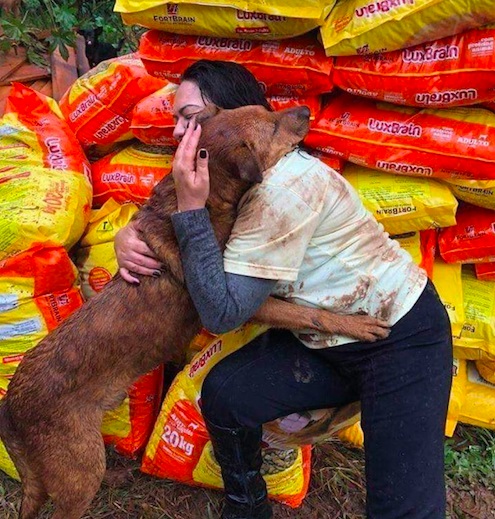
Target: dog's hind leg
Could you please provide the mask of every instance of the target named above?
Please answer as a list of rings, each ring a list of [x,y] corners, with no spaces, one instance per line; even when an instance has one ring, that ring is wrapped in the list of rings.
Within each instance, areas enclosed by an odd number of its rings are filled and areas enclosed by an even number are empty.
[[[59,444],[56,448],[52,442],[52,449],[44,446],[44,459],[43,482],[56,507],[52,519],[80,519],[87,510],[101,485],[105,473],[106,465],[105,451],[102,436],[97,428],[92,431],[79,426],[76,430],[72,430],[70,437],[66,437],[66,443],[59,437]]]
[[[35,519],[41,508],[48,499],[48,495],[40,479],[30,465],[29,456],[26,455],[27,449],[18,432],[14,427],[12,418],[8,408],[4,401],[0,407],[0,435],[5,447],[15,466],[20,476],[22,487],[22,495],[19,519]]]
[[[48,495],[46,491],[39,481],[35,478],[31,478],[25,474],[22,478],[22,498],[19,516],[19,519],[35,519],[38,515],[39,511],[48,499]]]

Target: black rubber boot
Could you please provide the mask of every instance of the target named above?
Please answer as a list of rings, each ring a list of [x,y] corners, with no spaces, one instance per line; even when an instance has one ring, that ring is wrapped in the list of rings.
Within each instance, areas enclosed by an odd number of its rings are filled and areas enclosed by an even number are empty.
[[[261,429],[241,428],[230,429],[217,426],[207,420],[206,424],[212,443],[215,456],[220,466],[225,489],[225,503],[221,519],[272,519],[272,509],[267,497],[266,485],[260,473],[262,463],[261,448]]]

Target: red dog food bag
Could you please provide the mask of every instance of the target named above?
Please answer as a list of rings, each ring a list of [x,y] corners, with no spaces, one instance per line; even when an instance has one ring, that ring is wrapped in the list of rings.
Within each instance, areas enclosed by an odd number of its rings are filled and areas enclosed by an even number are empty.
[[[144,143],[152,145],[172,146],[176,146],[177,142],[173,136],[175,125],[173,114],[173,107],[175,95],[178,85],[169,82],[166,86],[150,95],[138,102],[133,111],[131,123],[131,130],[134,136]]]
[[[258,41],[201,36],[190,36],[176,35],[155,30],[151,30],[144,34],[140,41],[139,54],[148,72],[154,76],[176,83],[186,68],[200,59],[233,61],[243,65],[251,71],[262,85],[269,96],[299,96],[318,95],[332,90],[330,75],[332,64],[331,58],[327,58],[321,45],[314,37],[308,35],[285,40]]]
[[[346,161],[337,157],[333,155],[328,154],[316,149],[307,149],[306,151],[311,155],[316,158],[317,158],[330,167],[339,173],[343,173],[345,167]]]
[[[448,263],[483,263],[495,261],[495,211],[474,206],[468,204],[464,204],[459,207],[456,216],[457,224],[440,230],[438,241],[439,251],[443,259]]]
[[[475,264],[475,270],[476,278],[483,281],[495,281],[495,262],[491,262],[487,263],[479,263]]]
[[[473,30],[429,43],[391,52],[366,55],[337,57],[334,66],[332,78],[335,85],[350,93],[397,104],[422,107],[439,107],[471,105],[493,100],[495,93],[495,26]]]
[[[131,202],[142,204],[148,199],[154,186],[164,177],[171,172],[174,149],[169,147],[147,145],[136,141],[122,150],[103,158],[92,164],[92,175],[94,188],[93,207],[100,207],[111,198],[120,203]]]
[[[139,378],[128,390],[128,395],[122,404],[117,408],[106,413],[103,418],[102,430],[103,438],[106,444],[113,444],[117,452],[124,456],[135,459],[144,448],[153,430],[154,424],[159,412],[163,387],[163,381],[164,367],[161,365]]]
[[[421,109],[401,107],[344,93],[332,98],[323,109],[319,117],[312,126],[305,140],[306,145],[360,165],[393,173],[415,176],[428,176],[442,178],[495,179],[495,114],[485,109],[475,108]]]
[[[83,146],[88,147],[92,145],[104,145],[132,138],[130,130],[131,116],[134,107],[140,100],[164,86],[163,81],[148,74],[138,56],[132,54],[102,62],[79,78],[64,95],[60,102],[61,109],[70,126]]]
[[[310,111],[310,121],[314,121],[318,115],[321,109],[321,96],[304,96],[300,97],[288,96],[272,96],[268,97],[268,101],[272,108],[276,111],[282,110],[288,108],[300,106],[307,106]]]

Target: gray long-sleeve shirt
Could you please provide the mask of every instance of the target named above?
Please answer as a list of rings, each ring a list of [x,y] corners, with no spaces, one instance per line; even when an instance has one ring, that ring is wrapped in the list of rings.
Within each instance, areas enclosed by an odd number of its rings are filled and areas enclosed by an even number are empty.
[[[224,271],[222,254],[212,228],[207,208],[172,214],[172,221],[179,245],[186,282],[190,294],[204,327],[213,333],[224,333],[239,326],[250,319],[270,294],[277,281],[227,273]]]

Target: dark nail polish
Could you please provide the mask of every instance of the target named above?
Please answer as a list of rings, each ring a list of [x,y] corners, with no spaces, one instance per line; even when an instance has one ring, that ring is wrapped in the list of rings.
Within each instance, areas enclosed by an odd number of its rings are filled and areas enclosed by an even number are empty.
[[[154,276],[152,277],[159,278],[161,276],[162,272],[159,270],[154,270],[152,275]]]
[[[199,153],[199,157],[202,159],[206,159],[207,157],[207,153],[206,149],[201,149]]]

